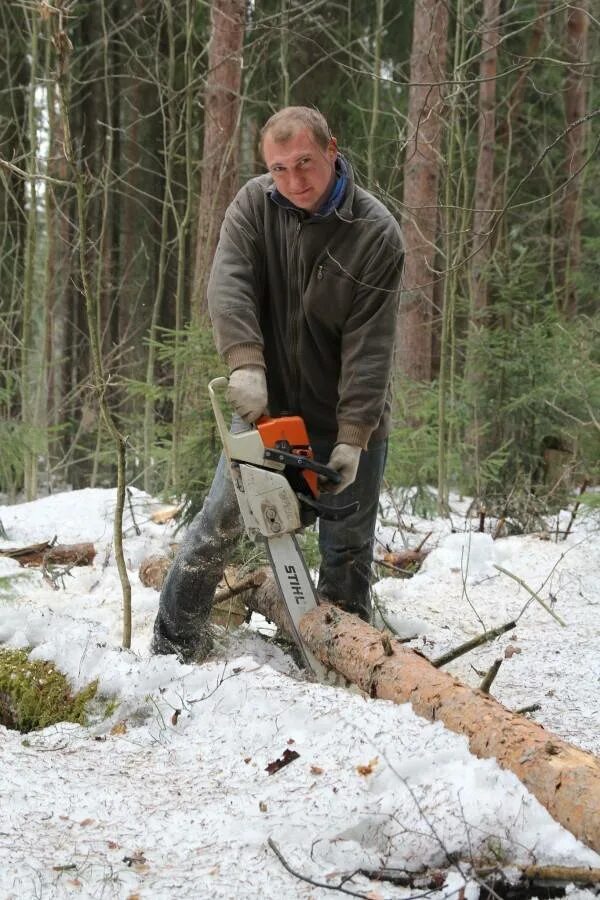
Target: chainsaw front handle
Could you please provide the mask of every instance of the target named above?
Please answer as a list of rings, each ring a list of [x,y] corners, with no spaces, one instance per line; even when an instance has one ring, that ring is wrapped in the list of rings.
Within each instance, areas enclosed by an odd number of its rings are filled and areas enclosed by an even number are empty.
[[[220,376],[210,381],[208,385],[208,392],[218,429],[226,456],[230,459],[228,436],[229,431],[224,417],[217,391],[221,389],[226,389],[228,385],[228,378],[224,376]]]
[[[309,457],[302,456],[282,450],[270,448],[265,448],[264,455],[265,459],[274,460],[296,468],[313,471],[323,478],[335,484],[340,483],[341,479],[340,473],[324,464],[320,463]]]

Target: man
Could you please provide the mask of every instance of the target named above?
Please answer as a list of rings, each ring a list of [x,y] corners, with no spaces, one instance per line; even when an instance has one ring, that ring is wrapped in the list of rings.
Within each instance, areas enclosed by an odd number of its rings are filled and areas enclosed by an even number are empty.
[[[320,520],[319,539],[322,560],[317,588],[321,597],[369,620],[371,563],[379,494],[386,456],[390,414],[390,380],[403,254],[399,225],[383,204],[355,184],[352,168],[342,156],[323,116],[309,107],[287,107],[270,118],[261,132],[261,149],[268,173],[252,179],[242,188],[226,212],[208,286],[209,307],[217,348],[230,369],[229,397],[237,415],[232,428],[246,428],[268,410],[270,415],[299,414],[305,419],[315,456],[341,475],[340,485],[320,484],[332,506],[359,501],[359,510],[340,522]],[[189,530],[164,584],[152,643],[155,653],[178,653],[183,659],[202,658],[211,647],[206,626],[217,582],[243,528],[225,458],[221,457],[209,494]]]

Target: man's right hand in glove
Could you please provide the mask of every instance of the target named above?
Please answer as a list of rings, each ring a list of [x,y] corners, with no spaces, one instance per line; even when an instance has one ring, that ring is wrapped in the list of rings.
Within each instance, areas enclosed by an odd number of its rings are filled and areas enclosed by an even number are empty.
[[[339,443],[335,445],[328,462],[327,466],[337,472],[341,478],[340,482],[336,484],[321,477],[319,479],[321,491],[333,494],[338,494],[355,481],[362,452],[361,447],[344,443]]]
[[[227,396],[235,411],[243,420],[250,424],[254,423],[257,419],[267,411],[268,397],[265,369],[261,366],[249,365],[235,369],[230,375]]]

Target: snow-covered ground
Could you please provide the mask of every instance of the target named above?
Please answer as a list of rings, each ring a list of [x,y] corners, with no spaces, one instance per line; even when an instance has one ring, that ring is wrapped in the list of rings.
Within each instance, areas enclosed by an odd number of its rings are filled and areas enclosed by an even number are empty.
[[[0,557],[0,644],[32,648],[33,657],[53,660],[78,688],[97,678],[101,697],[97,717],[88,728],[64,724],[26,735],[0,727],[0,898],[277,898],[325,898],[344,894],[310,884],[287,872],[268,841],[274,842],[290,866],[303,877],[368,898],[408,897],[411,891],[351,874],[361,869],[441,867],[450,871],[445,887],[430,897],[457,896],[467,881],[466,898],[477,898],[479,888],[469,874],[472,861],[600,866],[600,858],[558,825],[512,774],[471,755],[463,738],[415,716],[410,707],[370,700],[350,690],[310,683],[254,623],[219,637],[216,653],[205,665],[180,665],[174,657],[150,657],[148,647],[159,595],[138,582],[138,564],[173,541],[172,527],[152,524],[149,513],[159,505],[140,491],[132,492],[138,535],[128,513],[125,549],[133,591],[133,650],[121,650],[121,593],[111,545],[114,491],[85,490],[0,509],[6,536],[0,547],[18,546],[56,537],[61,544],[92,540],[98,550],[94,566],[74,569],[54,589],[39,572]],[[455,499],[453,520],[427,521],[404,515],[412,547],[433,531],[425,546],[433,548],[420,572],[410,579],[386,578],[375,589],[385,618],[403,635],[417,635],[412,645],[433,657],[488,628],[521,615],[515,631],[447,667],[474,686],[492,662],[510,648],[491,691],[511,709],[539,702],[538,721],[579,746],[600,754],[600,522],[582,514],[565,542],[534,535],[497,539],[472,531],[477,525],[461,517],[468,505]],[[526,582],[567,623],[565,629],[515,580],[497,570],[496,563]],[[379,528],[381,546],[401,548],[399,529],[388,523]],[[288,749],[300,755],[272,776],[265,768]],[[572,891],[571,898],[593,896],[592,891]]]

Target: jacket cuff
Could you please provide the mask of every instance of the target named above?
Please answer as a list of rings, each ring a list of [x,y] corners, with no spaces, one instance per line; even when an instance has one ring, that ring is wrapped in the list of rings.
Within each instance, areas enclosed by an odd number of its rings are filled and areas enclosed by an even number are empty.
[[[231,372],[243,366],[254,365],[260,366],[266,369],[263,352],[261,345],[253,343],[241,343],[233,346],[224,354],[226,364]]]
[[[338,431],[336,443],[344,443],[359,446],[364,450],[366,450],[371,435],[373,430],[371,426],[348,422],[340,421],[338,424]]]

